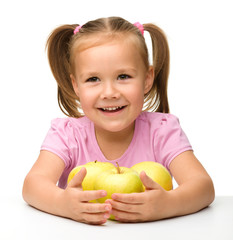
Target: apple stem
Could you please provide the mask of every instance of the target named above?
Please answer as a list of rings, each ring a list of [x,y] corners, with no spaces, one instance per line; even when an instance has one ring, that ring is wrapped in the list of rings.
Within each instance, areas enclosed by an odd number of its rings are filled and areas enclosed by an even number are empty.
[[[120,168],[118,162],[116,162],[117,168],[116,166],[118,173],[119,175],[121,173]]]
[[[95,163],[97,163],[97,160],[95,160]]]

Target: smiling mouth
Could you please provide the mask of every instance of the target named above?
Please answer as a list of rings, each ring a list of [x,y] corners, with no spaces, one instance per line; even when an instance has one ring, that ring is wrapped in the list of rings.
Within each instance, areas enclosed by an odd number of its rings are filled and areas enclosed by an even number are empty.
[[[127,106],[120,106],[118,107],[113,107],[99,108],[101,111],[106,112],[115,112],[119,111]]]

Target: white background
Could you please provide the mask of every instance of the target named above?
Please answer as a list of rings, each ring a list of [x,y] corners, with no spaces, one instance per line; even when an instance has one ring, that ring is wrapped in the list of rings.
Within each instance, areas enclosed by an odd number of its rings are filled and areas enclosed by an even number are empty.
[[[232,153],[233,143],[232,139],[233,131],[232,97],[233,65],[233,18],[231,0],[197,0],[193,1],[181,0],[154,0],[128,1],[124,0],[112,1],[107,0],[89,1],[49,0],[43,1],[9,0],[0,2],[0,105],[1,116],[0,121],[0,171],[1,194],[11,195],[20,194],[24,178],[39,154],[40,146],[50,126],[50,121],[54,118],[63,116],[58,107],[56,96],[56,84],[49,69],[45,49],[45,42],[50,32],[59,25],[76,23],[83,24],[89,20],[110,16],[121,16],[133,23],[137,21],[143,23],[154,22],[166,32],[170,46],[171,58],[171,63],[169,83],[169,97],[171,112],[179,117],[181,124],[193,147],[196,155],[212,177],[215,185],[217,195],[233,195],[232,178],[233,157]]]

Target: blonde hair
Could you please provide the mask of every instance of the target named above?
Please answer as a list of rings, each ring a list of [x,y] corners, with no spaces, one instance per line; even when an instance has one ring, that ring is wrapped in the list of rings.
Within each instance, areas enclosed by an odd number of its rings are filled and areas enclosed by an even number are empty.
[[[120,17],[111,17],[107,18],[103,18],[88,22],[80,28],[79,32],[75,34],[74,33],[75,28],[80,25],[75,24],[71,25],[62,25],[54,30],[49,37],[46,44],[48,57],[51,70],[57,82],[58,88],[58,104],[63,113],[69,116],[78,118],[78,117],[82,116],[80,103],[78,98],[74,91],[70,75],[74,73],[74,59],[77,48],[88,41],[88,36],[96,36],[93,34],[106,35],[110,37],[115,37],[124,34],[124,37],[134,36],[139,46],[139,51],[147,69],[149,68],[149,61],[148,52],[145,40],[139,29],[131,23]],[[154,81],[151,89],[144,97],[144,111],[154,111],[168,113],[169,111],[169,107],[167,93],[167,89],[169,70],[169,49],[166,37],[162,30],[154,24],[143,24],[143,26],[145,31],[149,32],[152,42],[154,77]],[[91,44],[98,44],[98,39],[95,43]]]

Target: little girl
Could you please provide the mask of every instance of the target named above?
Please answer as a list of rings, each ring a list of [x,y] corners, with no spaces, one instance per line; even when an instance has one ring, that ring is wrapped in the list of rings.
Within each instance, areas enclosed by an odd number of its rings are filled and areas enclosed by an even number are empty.
[[[194,155],[191,146],[176,117],[170,114],[167,96],[167,87],[169,67],[169,50],[166,38],[162,30],[153,24],[132,24],[122,18],[111,17],[91,21],[83,25],[66,25],[59,27],[52,32],[47,43],[48,56],[51,69],[58,85],[58,102],[61,109],[68,117],[53,120],[49,131],[42,145],[38,159],[26,177],[23,188],[23,197],[27,203],[46,212],[91,224],[104,224],[112,213],[117,220],[124,222],[138,222],[151,221],[193,213],[209,205],[214,199],[214,187],[211,179],[203,167]],[[130,167],[139,162],[146,161],[154,161],[163,164],[170,172],[178,184],[176,189],[169,191],[164,190],[160,185],[153,181],[143,172],[139,175],[147,191],[141,193],[123,194],[115,194],[103,204],[88,202],[107,195],[106,190],[88,191],[82,191],[82,182],[86,174],[85,167],[67,184],[67,178],[71,170],[76,166],[95,160],[114,163],[118,162],[120,166]],[[144,31],[148,31],[152,39],[153,55],[153,66],[149,65],[148,52],[144,37]]]

